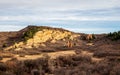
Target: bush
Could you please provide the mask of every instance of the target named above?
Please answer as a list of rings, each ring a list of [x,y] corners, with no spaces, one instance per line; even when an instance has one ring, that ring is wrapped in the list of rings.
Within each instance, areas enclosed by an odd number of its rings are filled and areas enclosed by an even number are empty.
[[[23,35],[22,38],[26,41],[31,38],[33,38],[33,37],[37,31],[40,31],[44,28],[40,27],[31,27],[33,28],[29,28]]]
[[[0,63],[0,75],[46,75],[44,74],[53,75],[120,75],[120,65],[119,61],[110,61],[106,60],[106,59],[99,62],[93,62],[91,61],[91,57],[78,55],[70,56],[61,56],[55,59],[51,59],[47,56],[49,55],[45,55],[44,54],[45,58],[41,58],[34,60],[17,61],[8,61],[5,63]]]
[[[114,66],[112,70],[111,72],[110,70],[110,75],[120,75],[120,64],[118,64]]]
[[[75,57],[74,55],[72,59],[75,61],[87,62],[91,62],[91,57],[87,56],[76,55]]]
[[[7,44],[3,44],[2,46],[3,48],[7,47]]]
[[[95,39],[96,39],[96,38],[95,34],[90,34],[86,35],[82,35],[81,38],[82,40],[86,40],[91,41]]]
[[[0,56],[0,60],[4,59],[2,58],[4,57]]]
[[[111,32],[106,36],[109,38],[114,41],[115,40],[119,40],[120,38],[120,31],[116,32],[111,33]]]
[[[5,63],[0,63],[0,71],[6,71],[8,69],[7,65],[3,64]]]
[[[19,57],[25,57],[25,54],[20,54]]]
[[[82,40],[86,40],[86,35],[83,35],[79,38]]]

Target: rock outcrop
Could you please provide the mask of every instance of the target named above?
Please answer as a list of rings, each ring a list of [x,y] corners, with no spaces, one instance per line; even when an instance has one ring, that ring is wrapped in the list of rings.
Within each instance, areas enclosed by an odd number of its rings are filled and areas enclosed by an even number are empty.
[[[27,41],[23,41],[16,43],[13,45],[5,49],[8,50],[12,48],[15,50],[19,50],[23,48],[34,48],[32,47],[37,48],[41,46],[46,47],[46,44],[44,43],[48,42],[52,43],[56,43],[56,41],[60,40],[64,41],[69,40],[73,40],[77,37],[79,36],[79,35],[66,30],[63,30],[51,28],[47,29],[49,28],[44,28],[41,30],[36,32],[33,37],[28,39]]]
[[[88,34],[86,38],[86,40],[91,40],[95,39],[95,38],[94,34]]]

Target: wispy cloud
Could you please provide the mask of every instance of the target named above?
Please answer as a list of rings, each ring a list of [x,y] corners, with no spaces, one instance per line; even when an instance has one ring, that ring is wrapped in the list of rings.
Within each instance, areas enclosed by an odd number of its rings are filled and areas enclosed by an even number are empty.
[[[0,16],[0,21],[15,21],[26,22],[30,21],[28,22],[32,21],[36,22],[43,21],[47,21],[45,22],[50,21],[120,21],[120,17],[118,16],[71,16],[73,15],[69,16],[62,16],[62,14],[58,16],[52,16],[54,17],[50,16],[42,16],[42,17],[38,15],[35,15],[31,16],[33,15],[25,16],[21,16],[23,15],[17,16]]]
[[[109,30],[114,31],[116,31],[111,28],[64,28],[70,30],[74,32],[79,32],[84,33],[95,34],[108,33],[111,31]]]
[[[38,20],[38,21],[45,20],[77,20],[82,20],[80,21],[87,20],[120,20],[119,15],[120,17],[120,1],[118,0],[86,0],[54,0],[20,0],[18,3],[18,0],[10,0],[12,1],[6,0],[1,0],[0,3],[0,19],[1,17],[0,21],[2,21],[7,20],[5,21],[12,20],[26,21],[33,20],[31,21]]]
[[[100,1],[96,0],[20,0],[18,3],[18,0],[10,0],[12,1],[6,0],[1,0],[0,3],[1,7],[2,6],[1,8],[9,9],[13,8],[12,9],[20,8],[18,9],[33,9],[31,8],[39,10],[37,9],[40,9],[46,10],[46,9],[44,8],[50,8],[48,9],[47,10],[51,10],[53,9],[56,10],[54,9],[60,10],[58,9],[62,10],[77,9],[84,9],[82,10],[95,9],[108,8],[117,7],[115,6],[120,6],[119,4],[120,2],[119,0],[98,0]]]
[[[17,31],[25,27],[26,26],[16,25],[0,25],[0,31],[4,32],[5,31]]]

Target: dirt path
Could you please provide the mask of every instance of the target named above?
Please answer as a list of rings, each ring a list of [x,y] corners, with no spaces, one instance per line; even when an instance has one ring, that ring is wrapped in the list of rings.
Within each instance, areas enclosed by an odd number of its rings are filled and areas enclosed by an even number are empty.
[[[93,57],[94,52],[93,54],[93,52],[85,51],[81,51],[81,55],[86,56],[90,56],[93,62],[98,62],[102,60],[104,59],[102,58]]]
[[[36,59],[43,57],[46,55],[47,55],[52,59],[54,59],[60,56],[71,56],[76,54],[75,51],[76,50],[70,50],[68,51],[61,51],[48,53],[43,53],[39,55],[26,55],[25,57],[21,57],[18,55],[14,56],[19,60],[23,60]],[[86,56],[90,56],[93,62],[98,62],[104,59],[102,58],[93,57],[93,53],[88,51],[81,51],[81,55]]]
[[[3,62],[5,62],[9,60],[11,60],[11,58],[4,58],[0,61]]]
[[[85,56],[93,56],[93,53],[91,52],[85,51],[81,51],[81,54]]]
[[[62,51],[50,53],[48,53],[48,56],[52,57],[50,58],[52,59],[56,58],[60,56],[72,56],[76,54],[75,51],[76,50],[71,50],[67,51]]]
[[[19,57],[19,55],[15,56],[18,60],[25,60],[32,59],[36,59],[46,56],[44,55],[48,55],[51,59],[54,59],[60,56],[67,56],[67,55],[71,56],[76,54],[74,50],[69,50],[71,51],[61,51],[48,53],[43,53],[39,55],[27,55],[24,57]]]
[[[26,60],[33,59],[31,60],[36,59],[46,56],[44,55],[48,55],[51,59],[54,59],[60,56],[71,56],[76,54],[74,50],[70,50],[68,51],[62,51],[54,52],[46,53],[42,53],[38,55],[26,55],[23,57],[18,56],[20,55],[14,55],[14,58],[16,58],[21,61],[24,60]],[[0,61],[3,62],[5,62],[9,60],[11,60],[11,58],[2,58],[4,59]]]
[[[25,55],[24,57],[20,57],[20,55],[14,55],[13,58],[18,58],[16,59],[22,61],[24,60],[28,60],[32,59],[32,60],[44,57],[47,55],[48,56],[52,59],[54,59],[60,56],[69,56],[76,55],[75,50],[68,50],[66,51],[62,51],[54,52],[46,53],[42,53],[38,55]],[[81,50],[81,55],[86,56],[92,57],[91,58],[93,62],[98,62],[102,60],[103,60],[103,58],[99,58],[93,57],[93,53],[88,51],[83,50],[82,52]],[[5,62],[12,59],[12,58],[4,58],[0,61],[3,62]]]

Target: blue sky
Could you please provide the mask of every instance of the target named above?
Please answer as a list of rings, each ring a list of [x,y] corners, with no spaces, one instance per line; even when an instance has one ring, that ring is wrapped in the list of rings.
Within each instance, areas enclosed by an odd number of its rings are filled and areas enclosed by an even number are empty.
[[[75,32],[90,33],[106,33],[120,30],[120,0],[0,0],[0,31],[17,31],[29,25],[41,25],[64,28]]]

